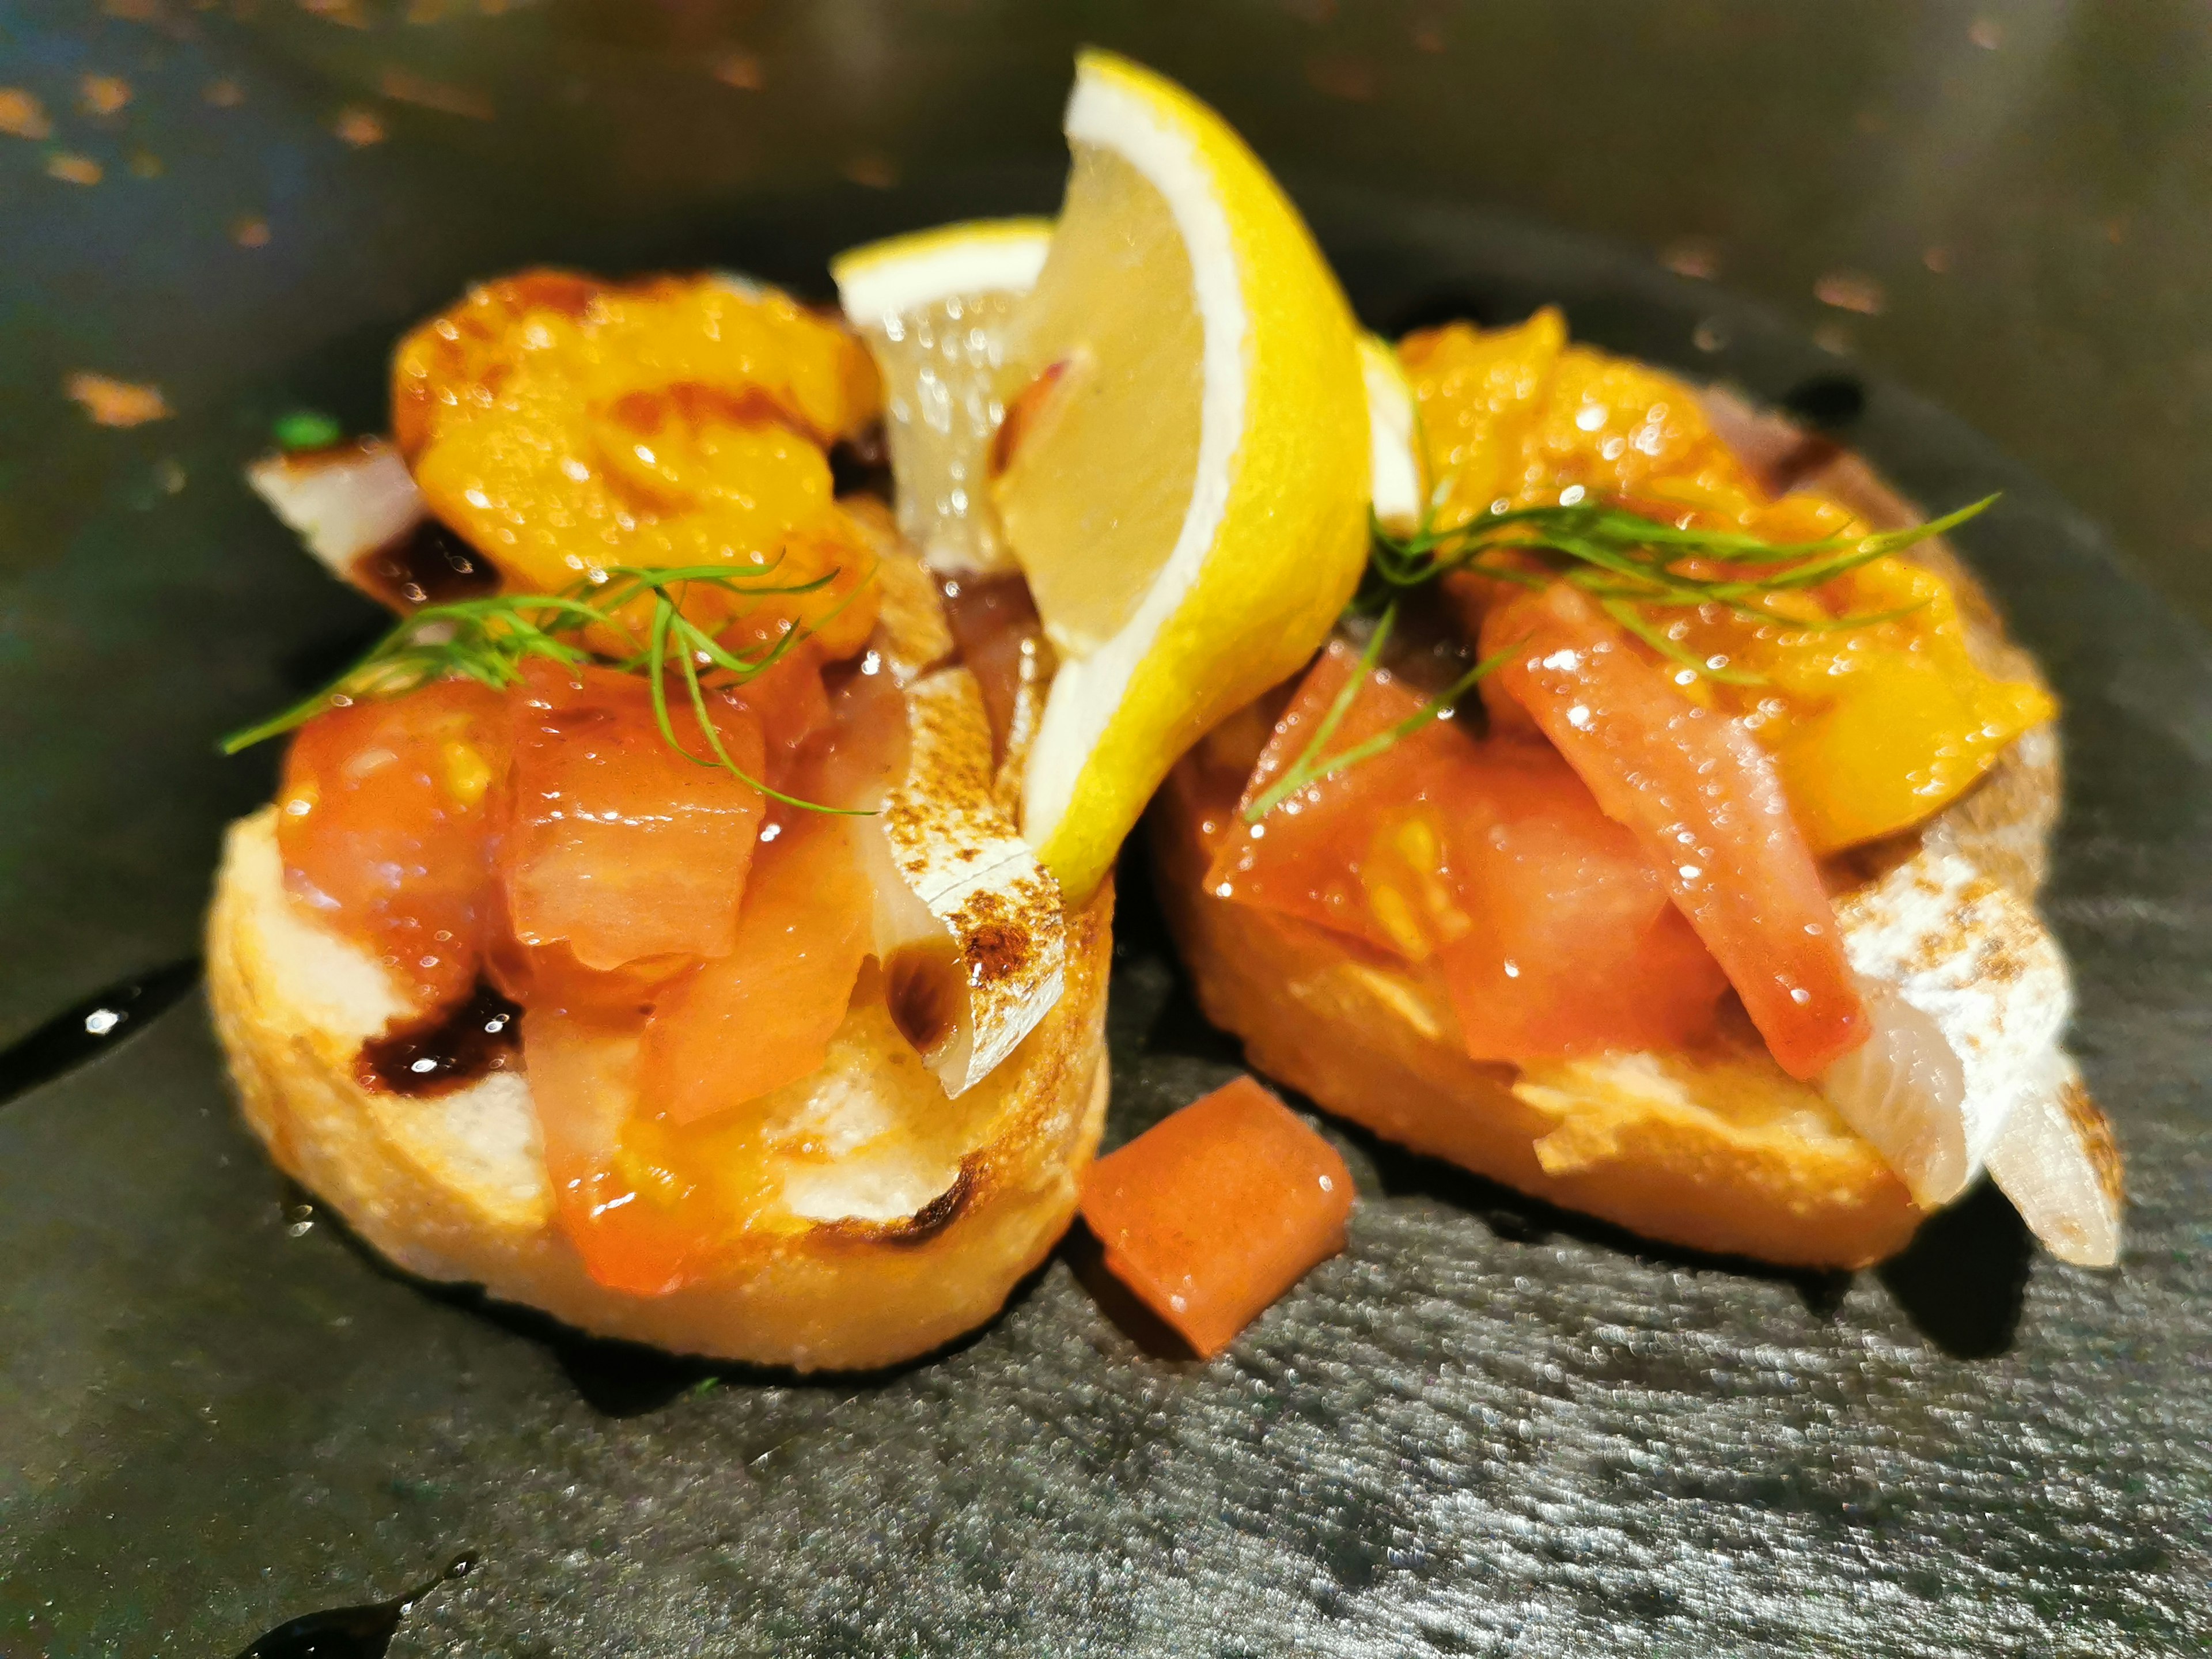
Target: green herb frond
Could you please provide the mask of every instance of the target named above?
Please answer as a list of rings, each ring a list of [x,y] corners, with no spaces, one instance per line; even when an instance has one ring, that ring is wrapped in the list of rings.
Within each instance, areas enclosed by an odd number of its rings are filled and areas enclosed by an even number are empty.
[[[696,587],[754,601],[815,592],[834,582],[837,570],[805,582],[775,582],[779,559],[760,567],[608,568],[556,594],[505,594],[424,605],[404,618],[356,664],[324,688],[270,719],[228,736],[220,746],[227,756],[292,731],[328,709],[362,700],[397,697],[441,679],[459,677],[504,691],[520,681],[526,662],[538,657],[574,669],[589,664],[644,677],[659,732],[672,749],[699,765],[721,767],[779,802],[801,808],[844,815],[866,815],[864,809],[830,807],[785,794],[744,770],[730,755],[713,718],[708,692],[747,683],[774,665],[814,630],[793,626],[752,654],[730,650],[711,630],[684,615],[684,604]],[[708,753],[697,753],[678,735],[668,696],[671,678],[678,679]],[[623,614],[647,601],[652,610],[642,640]],[[587,645],[583,637],[592,629],[617,643],[612,651]],[[859,592],[858,586],[828,613],[834,617]]]
[[[1911,616],[1921,606],[1826,618],[1783,617],[1761,603],[1771,595],[1808,590],[1961,525],[1984,511],[1998,498],[1993,495],[1929,522],[1893,532],[1782,544],[1739,532],[1682,527],[1605,501],[1485,512],[1461,525],[1438,529],[1433,504],[1411,534],[1397,536],[1372,517],[1370,564],[1348,613],[1377,619],[1357,665],[1296,758],[1240,815],[1251,824],[1301,791],[1389,749],[1450,710],[1480,679],[1504,664],[1516,645],[1477,663],[1455,684],[1407,718],[1325,760],[1322,754],[1379,660],[1405,595],[1462,569],[1534,589],[1564,580],[1587,592],[1614,621],[1666,659],[1709,679],[1737,685],[1765,684],[1763,677],[1696,656],[1647,614],[1647,609],[1719,608],[1808,634],[1864,628]],[[1733,567],[1727,576],[1698,574],[1684,567]],[[1498,555],[1535,555],[1536,568]]]
[[[1893,532],[1782,544],[1739,532],[1681,527],[1604,501],[1486,512],[1451,528],[1437,528],[1433,507],[1413,532],[1400,538],[1376,521],[1369,568],[1354,608],[1375,613],[1404,592],[1462,569],[1532,586],[1562,579],[1582,588],[1655,649],[1707,677],[1741,682],[1746,677],[1709,667],[1680,647],[1644,615],[1646,609],[1717,607],[1762,622],[1783,623],[1797,632],[1825,632],[1861,628],[1911,614],[1911,610],[1820,619],[1780,617],[1762,602],[1771,596],[1810,589],[1966,522],[1995,502],[1994,495],[1930,522]],[[1501,555],[1535,555],[1536,571]],[[1714,566],[1732,568],[1727,574],[1700,574]]]
[[[1384,752],[1447,714],[1486,677],[1506,661],[1519,642],[1474,664],[1449,687],[1422,705],[1415,713],[1325,760],[1322,756],[1370,675],[1373,673],[1396,618],[1395,603],[1380,616],[1356,665],[1332,702],[1307,744],[1267,790],[1248,805],[1241,813],[1247,823],[1256,823],[1277,806],[1309,787]]]

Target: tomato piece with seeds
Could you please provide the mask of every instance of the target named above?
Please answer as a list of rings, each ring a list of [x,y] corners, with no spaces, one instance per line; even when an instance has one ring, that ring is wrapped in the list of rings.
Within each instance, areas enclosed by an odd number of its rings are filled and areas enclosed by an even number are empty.
[[[483,936],[498,910],[492,860],[494,817],[507,763],[507,732],[501,697],[472,681],[441,681],[390,700],[367,700],[331,708],[301,726],[288,752],[278,799],[277,837],[288,890],[320,919],[362,945],[395,975],[420,1012],[464,997],[477,977]]]
[[[1214,894],[1330,927],[1399,960],[1429,966],[1443,978],[1471,1056],[1525,1062],[1608,1050],[1687,1047],[1711,1035],[1727,979],[1674,904],[1662,879],[1629,831],[1606,817],[1585,783],[1540,739],[1470,737],[1455,722],[1437,720],[1380,753],[1301,791],[1253,826],[1231,825],[1207,878]],[[1284,714],[1245,793],[1247,807],[1304,746],[1358,663],[1340,641],[1321,659]],[[1400,677],[1382,671],[1363,682],[1328,749],[1334,754],[1414,714],[1423,701]]]

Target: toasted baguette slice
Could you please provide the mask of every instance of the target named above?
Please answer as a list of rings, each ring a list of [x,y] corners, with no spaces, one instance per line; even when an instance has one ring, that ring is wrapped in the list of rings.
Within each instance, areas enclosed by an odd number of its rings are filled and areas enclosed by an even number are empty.
[[[1901,1249],[1925,1215],[1905,1182],[1814,1087],[1787,1077],[1747,1026],[1697,1054],[1626,1054],[1522,1068],[1468,1059],[1442,982],[1317,926],[1229,902],[1203,889],[1213,829],[1234,811],[1250,748],[1224,728],[1220,759],[1204,744],[1180,765],[1154,805],[1149,826],[1161,899],[1207,1018],[1241,1038],[1253,1066],[1388,1139],[1658,1241],[1790,1266],[1856,1268]],[[2063,964],[2032,908],[2060,797],[2056,734],[2047,726],[2026,734],[1974,788],[1927,826],[1855,854],[1839,914],[1906,937],[1948,981],[1933,988],[1997,1120],[2064,1060],[2055,1046],[2067,996]],[[2015,1140],[2047,1118],[2075,1133],[2054,1155],[2080,1164],[2069,1216],[2029,1219],[2068,1260],[2108,1263],[2118,1251],[2120,1195],[2108,1131],[2075,1081],[2058,1113],[2020,1110]],[[2008,678],[2036,678],[2033,659],[2005,638],[1995,609],[1956,557],[1938,544],[1914,550],[1954,585],[1977,657]],[[1815,481],[1881,528],[1917,518],[1858,462],[1845,456],[1825,461]],[[1715,399],[1715,422],[1753,464],[1792,447],[1799,434],[1731,399]],[[2008,1188],[2022,1146],[1975,1146]],[[1987,962],[1985,984],[1956,985]]]
[[[1111,886],[1066,921],[1064,994],[997,1068],[955,1099],[893,1024],[878,986],[865,978],[823,1069],[773,1102],[781,1141],[781,1207],[742,1241],[725,1276],[656,1298],[624,1294],[594,1283],[558,1228],[526,1075],[496,1071],[452,1093],[411,1098],[364,1088],[356,1075],[359,1049],[404,1007],[380,965],[295,906],[284,890],[270,808],[232,827],[210,918],[207,984],[247,1121],[283,1170],[331,1206],[371,1245],[404,1269],[437,1281],[466,1281],[590,1332],[710,1357],[801,1369],[871,1369],[928,1352],[987,1320],[1065,1231],[1100,1133],[1109,1085],[1103,1025],[1110,954]]]
[[[1237,808],[1236,791],[1187,759],[1172,775],[1151,811],[1151,842],[1161,901],[1206,1018],[1241,1038],[1252,1066],[1389,1139],[1656,1240],[1790,1265],[1856,1267],[1901,1249],[1922,1218],[1904,1184],[1811,1087],[1788,1079],[1749,1037],[1717,1055],[1623,1055],[1529,1071],[1468,1058],[1442,983],[1316,925],[1215,897],[1201,884],[1212,854],[1206,823]]]

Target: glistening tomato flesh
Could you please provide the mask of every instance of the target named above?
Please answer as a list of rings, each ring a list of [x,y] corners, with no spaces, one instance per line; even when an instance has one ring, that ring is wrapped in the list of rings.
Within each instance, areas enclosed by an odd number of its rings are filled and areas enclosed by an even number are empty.
[[[279,796],[277,840],[289,890],[322,921],[364,946],[390,969],[422,1012],[465,997],[476,979],[483,936],[498,908],[492,862],[493,821],[508,745],[504,706],[500,695],[472,682],[448,680],[388,700],[365,701],[329,709],[301,726],[288,751]]]
[[[564,944],[521,951],[529,982],[523,1042],[562,1230],[595,1281],[635,1295],[664,1295],[722,1271],[726,1249],[769,1200],[760,1118],[738,1108],[820,1068],[872,939],[874,893],[852,852],[850,820],[778,805],[753,857],[728,950],[715,958],[662,955],[606,972],[581,966]],[[904,762],[904,700],[888,676],[860,674],[844,684],[788,756],[788,787],[811,801],[864,805]]]
[[[1626,632],[1571,583],[1555,582],[1493,608],[1484,620],[1481,647],[1486,656],[1511,650],[1498,677],[1502,688],[1522,706],[1589,786],[1606,814],[1628,827],[1729,978],[1778,1061],[1796,1078],[1810,1079],[1866,1038],[1867,1020],[1846,963],[1834,916],[1814,860],[1791,815],[1772,762],[1736,720],[1692,702]]]
[[[1105,1265],[1204,1358],[1218,1353],[1251,1321],[1316,1265],[1343,1249],[1353,1193],[1349,1172],[1332,1146],[1249,1076],[1241,1078],[1178,1111],[1093,1165],[1083,1182],[1083,1218],[1103,1247]]]
[[[692,752],[678,752],[659,730],[645,680],[613,671],[532,660],[511,701],[514,725],[511,820],[501,860],[515,936],[532,947],[564,941],[584,967],[608,969],[640,958],[672,954],[705,957],[726,955],[734,945],[738,915],[764,802],[759,789],[717,763],[688,703],[673,709],[673,731]],[[726,695],[715,694],[708,707],[726,753],[748,776],[760,778],[765,759],[759,718]]]
[[[647,1027],[642,1059],[642,1099],[670,1124],[683,1125],[743,1104],[820,1070],[872,941],[873,895],[843,820],[801,814],[758,851],[732,952],[702,964],[672,989]]]
[[[1524,1061],[1612,1049],[1689,1046],[1710,1034],[1727,980],[1670,900],[1665,883],[1628,831],[1605,817],[1588,788],[1548,744],[1516,738],[1472,739],[1456,724],[1438,720],[1382,752],[1300,792],[1253,826],[1232,825],[1206,878],[1215,895],[1318,922],[1398,958],[1433,967],[1445,980],[1469,1054],[1480,1059]],[[1319,660],[1285,712],[1246,791],[1248,805],[1310,742],[1312,731],[1358,665],[1352,651],[1339,641]],[[1416,713],[1422,699],[1396,675],[1378,672],[1362,684],[1328,749],[1333,754]]]

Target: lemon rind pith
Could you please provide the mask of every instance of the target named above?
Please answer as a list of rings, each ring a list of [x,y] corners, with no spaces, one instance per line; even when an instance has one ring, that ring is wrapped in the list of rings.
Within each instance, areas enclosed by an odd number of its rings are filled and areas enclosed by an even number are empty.
[[[848,251],[830,263],[845,316],[856,326],[880,325],[891,319],[957,295],[1026,292],[1034,286],[1051,240],[1052,222],[1044,218],[1025,217],[964,222],[890,238]]]

